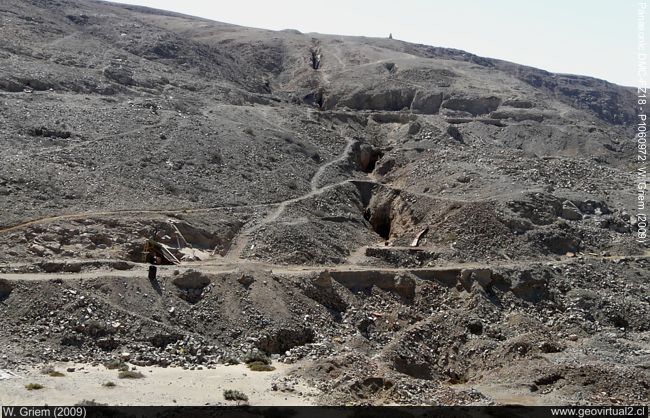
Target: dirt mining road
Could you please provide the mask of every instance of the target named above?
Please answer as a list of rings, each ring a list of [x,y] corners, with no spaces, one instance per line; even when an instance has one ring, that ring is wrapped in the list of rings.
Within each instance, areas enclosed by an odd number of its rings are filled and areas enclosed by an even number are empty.
[[[438,273],[442,273],[455,270],[472,269],[515,268],[538,264],[545,264],[551,266],[559,266],[575,262],[576,258],[572,257],[564,257],[558,260],[505,261],[485,263],[476,262],[456,263],[446,263],[429,267],[378,267],[353,264],[343,264],[327,266],[280,265],[250,260],[220,258],[216,257],[210,260],[194,262],[184,262],[179,266],[158,266],[158,275],[173,276],[175,271],[196,270],[209,274],[219,275],[236,273],[245,269],[249,270],[268,271],[275,274],[288,275],[317,274],[326,270],[336,274],[352,273],[367,274],[395,274],[407,272],[423,277],[434,276]],[[148,264],[134,263],[132,268],[128,270],[120,270],[109,268],[102,268],[79,272],[30,272],[0,273],[0,279],[12,281],[89,280],[100,278],[133,278],[146,276]],[[580,257],[587,262],[593,262],[605,260],[609,261],[623,259],[633,260],[650,259],[650,250],[643,255],[631,256],[602,256],[588,255]],[[24,269],[27,264],[5,266],[5,271]],[[84,260],[76,260],[83,265]],[[66,263],[74,263],[73,260]]]

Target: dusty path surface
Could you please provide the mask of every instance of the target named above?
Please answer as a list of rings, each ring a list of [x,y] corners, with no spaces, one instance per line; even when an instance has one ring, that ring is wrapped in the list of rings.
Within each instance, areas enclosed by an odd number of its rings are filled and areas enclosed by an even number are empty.
[[[261,221],[250,226],[244,229],[234,238],[226,255],[225,258],[229,260],[240,258],[245,248],[251,234],[262,226],[266,225],[275,221],[282,215],[289,204],[296,203],[300,201],[305,200],[352,181],[351,179],[318,187],[320,179],[326,170],[333,165],[344,160],[349,157],[354,141],[352,138],[346,137],[347,144],[341,152],[336,158],[321,166],[314,174],[310,181],[311,188],[309,192],[303,195],[277,203],[277,207],[266,215]]]
[[[570,264],[576,260],[572,257],[563,257],[558,260],[534,260],[496,261],[487,263],[475,262],[453,263],[442,263],[438,265],[427,267],[387,267],[369,266],[351,263],[327,266],[281,265],[242,259],[215,258],[199,262],[184,262],[178,266],[158,266],[158,274],[171,276],[176,271],[182,271],[191,269],[213,274],[228,274],[237,272],[242,268],[257,270],[266,270],[278,274],[290,275],[294,274],[319,273],[325,270],[335,273],[355,272],[360,273],[396,273],[409,272],[414,274],[450,270],[492,268],[509,268],[522,267],[539,263],[556,266]],[[147,275],[148,264],[135,264],[130,270],[119,270],[108,268],[102,268],[79,272],[58,272],[54,273],[32,272],[0,273],[0,279],[12,281],[87,280],[91,280],[99,278],[139,278]],[[643,255],[627,256],[618,255],[606,256],[587,255],[580,257],[586,261],[617,260],[621,259],[634,260],[650,259],[650,250]],[[25,265],[14,265],[20,267]]]
[[[355,141],[350,138],[346,138],[347,143],[344,149],[338,157],[320,166],[316,173],[314,175],[311,180],[311,190],[316,192],[319,188],[318,184],[321,178],[327,169],[333,165],[343,161],[348,158],[350,154]]]
[[[354,140],[350,138],[346,138],[347,144],[340,154],[334,159],[322,165],[315,173],[310,182],[312,190],[304,195],[281,201],[252,205],[201,207],[195,207],[152,209],[125,209],[110,211],[94,211],[65,214],[44,217],[35,219],[15,225],[0,228],[0,233],[10,233],[31,226],[44,223],[49,223],[63,220],[84,219],[95,216],[105,216],[131,214],[158,214],[172,212],[199,213],[223,209],[253,208],[278,207],[266,217],[261,224],[266,224],[275,220],[281,215],[288,204],[297,202],[317,195],[337,186],[350,182],[352,180],[347,180],[332,184],[320,187],[317,186],[319,181],[326,169],[337,163],[342,161],[349,156]],[[231,247],[229,254],[240,254],[243,243],[236,242]],[[259,226],[254,227],[243,231],[241,235],[245,237]]]
[[[117,370],[109,370],[102,366],[94,366],[85,364],[57,363],[55,369],[64,373],[62,377],[52,377],[41,373],[39,368],[31,368],[17,372],[17,376],[4,380],[0,380],[0,405],[72,405],[85,400],[90,400],[111,405],[232,405],[236,403],[224,400],[223,391],[228,389],[239,390],[248,396],[250,405],[312,405],[318,392],[286,374],[294,367],[278,363],[274,372],[253,372],[243,365],[235,365],[231,366],[219,365],[212,369],[192,370],[185,370],[181,368],[141,367],[136,368],[146,377],[139,379],[119,379]],[[39,383],[45,387],[38,390],[27,390],[24,386],[30,383]],[[285,382],[294,389],[289,391],[273,390],[272,385],[285,386]],[[114,387],[102,386],[107,382],[114,382]],[[75,372],[65,372],[69,368],[74,368]]]

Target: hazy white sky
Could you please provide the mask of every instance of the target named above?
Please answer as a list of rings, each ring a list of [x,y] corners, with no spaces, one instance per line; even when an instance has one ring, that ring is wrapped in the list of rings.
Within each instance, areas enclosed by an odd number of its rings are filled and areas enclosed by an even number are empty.
[[[639,3],[634,0],[334,0],[313,1],[299,0],[244,0],[226,1],[192,0],[120,0],[124,3],[143,5],[240,25],[277,30],[291,28],[306,32],[385,37],[391,32],[394,38],[411,42],[460,49],[483,56],[498,58],[555,72],[595,76],[621,85],[636,85],[637,12]]]

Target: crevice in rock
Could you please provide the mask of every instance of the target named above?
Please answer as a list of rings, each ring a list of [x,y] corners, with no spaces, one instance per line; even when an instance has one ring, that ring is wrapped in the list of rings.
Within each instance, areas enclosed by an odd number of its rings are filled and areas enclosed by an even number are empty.
[[[27,130],[27,133],[31,136],[50,137],[54,137],[63,139],[67,139],[71,137],[71,132],[57,129],[52,129],[44,127],[32,127]]]
[[[373,231],[386,240],[392,239],[401,235],[407,230],[413,227],[415,221],[409,205],[405,200],[400,197],[400,191],[392,189],[382,185],[365,182],[359,182],[355,184],[359,189],[362,205],[363,203],[363,216]]]
[[[356,162],[358,170],[366,173],[370,173],[374,171],[377,162],[383,155],[381,151],[369,144],[360,144],[355,146],[353,150],[356,157]]]
[[[310,48],[310,61],[312,69],[317,70],[320,68],[322,55],[319,47],[314,47]]]
[[[324,97],[323,92],[322,90],[318,90],[310,93],[303,97],[303,102],[309,105],[311,105],[320,108],[318,109],[322,109],[324,104]]]
[[[391,217],[390,208],[388,205],[384,205],[373,211],[370,208],[366,209],[364,216],[370,223],[374,231],[383,238],[387,240],[390,238],[391,230],[391,224],[392,220]]]

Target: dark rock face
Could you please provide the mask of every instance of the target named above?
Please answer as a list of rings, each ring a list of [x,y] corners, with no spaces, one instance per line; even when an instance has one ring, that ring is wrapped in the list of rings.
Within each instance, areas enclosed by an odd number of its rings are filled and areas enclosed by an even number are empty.
[[[489,113],[497,109],[501,103],[501,99],[494,97],[478,97],[476,98],[451,98],[446,100],[442,103],[442,107],[448,109],[466,112],[475,116]]]
[[[397,111],[410,108],[415,96],[415,90],[412,88],[388,88],[383,87],[375,89],[354,92],[351,96],[340,99],[337,104],[337,107],[345,106],[357,110],[374,110]],[[426,104],[421,104],[421,106],[426,106]]]
[[[417,113],[428,114],[435,114],[439,111],[442,101],[443,96],[442,93],[434,93],[419,91],[417,91],[415,95],[411,104],[411,110]]]
[[[14,288],[14,285],[10,282],[6,280],[2,279],[0,279],[0,300],[3,300],[8,298],[12,292]]]
[[[21,92],[24,88],[22,84],[10,79],[0,79],[0,89],[9,92]]]
[[[617,125],[628,125],[633,123],[635,117],[631,103],[635,103],[633,89],[624,89],[601,80],[585,77],[565,75],[549,78],[547,73],[543,74],[538,70],[523,76],[523,80],[535,87],[545,89],[561,98],[563,102],[581,109],[588,110],[604,121]]]

